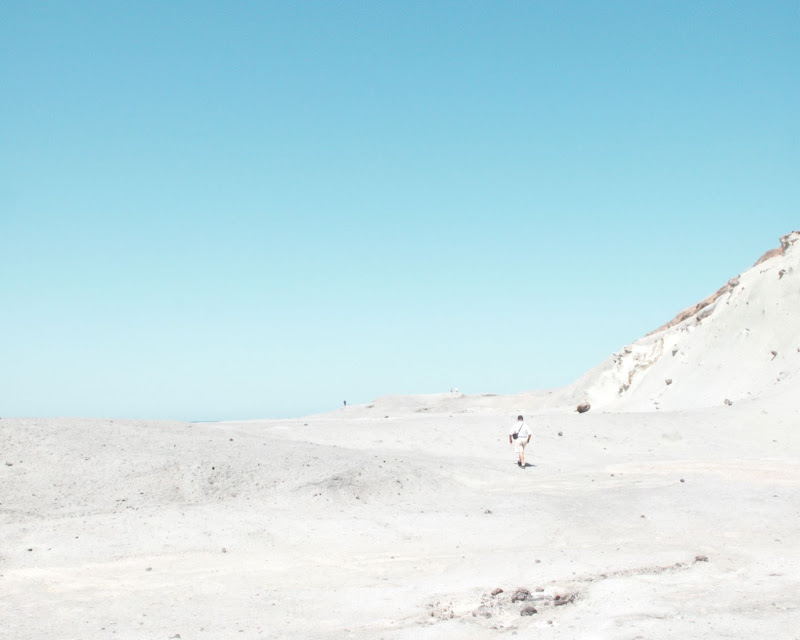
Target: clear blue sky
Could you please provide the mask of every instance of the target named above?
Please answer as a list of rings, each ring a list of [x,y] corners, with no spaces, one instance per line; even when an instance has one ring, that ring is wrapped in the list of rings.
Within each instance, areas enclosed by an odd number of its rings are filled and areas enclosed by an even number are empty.
[[[0,415],[211,419],[297,416],[389,394],[447,391],[510,393],[563,385],[740,273],[800,222],[800,3],[787,2],[59,2],[3,1],[0,13]]]

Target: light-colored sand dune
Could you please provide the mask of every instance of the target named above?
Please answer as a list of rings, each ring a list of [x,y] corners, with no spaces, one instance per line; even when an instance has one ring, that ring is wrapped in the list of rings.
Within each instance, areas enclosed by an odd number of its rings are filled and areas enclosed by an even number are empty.
[[[199,424],[73,419],[2,419],[0,430],[0,637],[9,639],[290,638],[422,639],[519,637],[540,638],[796,638],[800,623],[800,423],[798,234],[792,234],[784,251],[741,275],[738,285],[717,299],[713,311],[698,322],[695,315],[636,342],[567,389],[505,397],[451,394],[388,398],[303,419]],[[517,468],[506,434],[517,412],[529,414],[534,436],[527,470]],[[645,369],[647,347],[661,343],[661,356]],[[586,397],[594,404],[589,413],[575,414],[573,402]],[[511,602],[518,587],[531,592],[525,601]],[[636,371],[622,395],[616,383]],[[536,614],[520,615],[525,606],[534,606]]]

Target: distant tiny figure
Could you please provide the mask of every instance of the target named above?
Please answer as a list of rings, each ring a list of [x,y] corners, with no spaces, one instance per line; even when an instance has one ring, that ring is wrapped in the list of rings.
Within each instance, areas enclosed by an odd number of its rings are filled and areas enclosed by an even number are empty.
[[[343,402],[343,406],[347,407],[345,406],[347,406],[347,402],[345,399]]]
[[[526,467],[525,456],[525,448],[531,438],[531,431],[524,422],[523,416],[519,414],[516,424],[512,426],[509,432],[509,444],[515,444],[515,450],[518,454],[518,465],[521,469]]]

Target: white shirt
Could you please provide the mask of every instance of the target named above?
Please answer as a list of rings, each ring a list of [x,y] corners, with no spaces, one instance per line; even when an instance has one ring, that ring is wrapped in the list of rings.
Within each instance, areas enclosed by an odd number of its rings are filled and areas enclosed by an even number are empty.
[[[524,422],[517,421],[511,428],[508,435],[513,435],[514,433],[518,433],[518,437],[524,439],[532,435],[530,430]]]

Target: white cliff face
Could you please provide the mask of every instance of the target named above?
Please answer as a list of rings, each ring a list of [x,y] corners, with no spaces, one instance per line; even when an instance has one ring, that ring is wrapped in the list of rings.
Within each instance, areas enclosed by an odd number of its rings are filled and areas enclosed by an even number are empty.
[[[754,266],[730,281],[713,295],[683,312],[661,328],[625,347],[568,387],[566,401],[590,402],[593,410],[641,411],[691,409],[729,404],[760,398],[794,397],[800,399],[800,231],[781,237],[781,247],[766,254]]]

